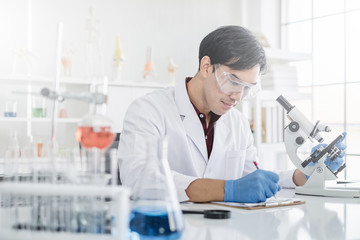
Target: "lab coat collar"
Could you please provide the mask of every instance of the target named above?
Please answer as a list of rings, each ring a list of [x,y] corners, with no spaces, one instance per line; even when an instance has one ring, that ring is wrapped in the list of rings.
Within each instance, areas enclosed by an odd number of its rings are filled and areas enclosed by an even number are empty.
[[[206,143],[203,129],[201,123],[191,102],[189,98],[187,90],[185,81],[180,81],[175,87],[175,100],[181,119],[182,119],[184,128],[188,137],[192,140],[203,157],[204,161],[208,163],[208,157]],[[229,131],[229,127],[225,124],[224,120],[227,118],[226,114],[222,115],[215,124],[215,132],[214,141],[212,155],[214,150],[219,148],[214,145],[219,144],[216,140],[217,134],[228,135]]]
[[[186,81],[180,81],[175,87],[175,101],[178,108],[179,113],[182,119],[183,120],[187,115],[191,115],[191,113],[195,113],[196,114],[195,110],[192,107],[192,105],[189,98],[186,87]],[[191,109],[190,107],[191,105]]]
[[[184,128],[188,137],[193,141],[197,148],[200,152],[205,162],[207,162],[208,157],[207,154],[206,142],[204,140],[204,134],[202,126],[200,121],[193,106],[192,105],[187,92],[186,85],[186,81],[180,81],[175,88],[175,101],[178,108],[181,119],[182,119]]]

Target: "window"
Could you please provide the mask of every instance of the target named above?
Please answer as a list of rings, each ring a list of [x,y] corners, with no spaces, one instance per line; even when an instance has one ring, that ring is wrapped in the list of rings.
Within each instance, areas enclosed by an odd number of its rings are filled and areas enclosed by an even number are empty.
[[[357,26],[360,21],[360,1],[354,0],[282,0],[282,43],[285,49],[291,51],[312,53],[312,60],[293,64],[297,66],[299,74],[298,78],[300,91],[311,91],[313,95],[312,102],[304,112],[309,114],[309,118],[314,122],[319,120],[331,126],[333,132],[326,136],[327,143],[332,140],[344,130],[349,134],[346,139],[347,149],[345,159],[347,167],[339,176],[340,178],[353,179],[360,179],[360,78],[358,73],[360,66],[360,33]]]

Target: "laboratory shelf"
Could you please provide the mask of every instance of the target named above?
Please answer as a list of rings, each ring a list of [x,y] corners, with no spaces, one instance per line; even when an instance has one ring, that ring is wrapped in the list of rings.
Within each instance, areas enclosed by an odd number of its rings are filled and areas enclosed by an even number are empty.
[[[14,83],[21,84],[31,83],[34,84],[52,84],[54,80],[52,77],[38,76],[15,75],[14,75],[0,75],[0,82],[3,84],[16,84]],[[61,78],[60,81],[61,84],[65,84],[84,85],[88,85],[92,82],[86,81],[80,78]]]
[[[0,117],[0,122],[7,122],[11,123],[22,122],[26,122],[30,121],[34,123],[38,123],[37,122],[41,123],[45,122],[49,122],[52,120],[49,118],[29,118],[16,117],[12,118],[8,117],[7,118],[3,117]],[[80,118],[57,118],[56,121],[58,123],[77,123],[82,119]]]
[[[53,84],[53,77],[37,76],[15,75],[0,75],[0,84],[25,84],[29,83],[36,84]],[[140,81],[136,82],[132,81],[108,81],[108,86],[121,87],[125,87],[148,88],[162,88],[175,85],[173,84],[165,84],[160,82],[152,81]],[[69,78],[60,78],[60,84],[71,85],[84,85],[88,86],[92,84],[92,81],[82,78],[76,78],[73,77]],[[102,85],[103,83],[101,80],[96,83],[98,85]]]
[[[147,82],[143,81],[139,82],[127,82],[123,81],[125,82],[109,82],[108,84],[109,86],[122,87],[127,87],[144,88],[158,88],[160,89],[172,86],[174,86],[174,84],[166,84],[158,82]]]
[[[57,118],[56,121],[58,123],[79,123],[77,122],[81,121],[82,118]]]
[[[33,118],[32,115],[33,96],[39,97],[41,88],[53,88],[54,77],[50,75],[36,76],[32,76],[8,74],[0,74],[0,84],[5,92],[2,96],[3,104],[0,100],[0,124],[4,133],[0,140],[0,149],[6,147],[6,136],[12,131],[16,129],[20,126],[27,129],[33,135],[44,135],[48,128],[40,128],[42,124],[51,125],[50,111],[51,107],[48,100],[45,104],[48,113],[46,118]],[[104,88],[104,83],[100,79],[95,83],[100,91],[107,90],[108,100],[108,108],[107,115],[110,119],[114,119],[114,129],[121,132],[122,126],[122,122],[127,108],[133,100],[151,91],[165,88],[175,84],[146,80],[132,81],[135,79],[124,79],[120,81],[108,81],[108,86]],[[82,117],[88,113],[89,104],[78,101],[67,101],[64,103],[59,103],[59,110],[63,109],[73,114],[69,114],[69,118],[59,118],[58,112],[55,116],[56,118],[56,125],[60,127],[63,131],[58,133],[59,146],[69,146],[71,143],[67,140],[73,137],[73,127],[80,122]],[[88,93],[92,87],[93,82],[89,79],[78,77],[60,77],[58,91],[61,93],[66,92],[74,94],[81,93]],[[5,103],[7,100],[16,101],[18,107],[17,112],[17,117],[13,118],[8,118],[4,117]]]
[[[18,122],[26,122],[27,120],[26,118],[16,117],[0,117],[0,122],[9,122],[13,123]]]

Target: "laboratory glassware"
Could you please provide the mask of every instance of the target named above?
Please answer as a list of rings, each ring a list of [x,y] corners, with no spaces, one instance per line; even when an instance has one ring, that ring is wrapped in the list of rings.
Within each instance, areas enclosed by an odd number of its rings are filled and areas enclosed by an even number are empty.
[[[122,69],[125,59],[124,54],[120,46],[120,37],[118,33],[116,36],[116,46],[114,56],[112,62],[112,80],[115,81],[120,81],[121,79],[121,75]]]
[[[47,115],[47,111],[45,99],[41,97],[37,97],[33,96],[32,99],[32,117],[37,118],[45,118]]]
[[[98,184],[103,185],[107,184],[111,179],[111,175],[105,172],[105,152],[112,143],[114,139],[115,135],[112,129],[112,123],[110,119],[103,115],[97,114],[96,113],[87,115],[82,119],[78,125],[76,132],[76,138],[82,147],[82,151],[81,155],[85,160],[86,170],[81,178],[86,182],[94,184]]]
[[[169,61],[168,66],[168,70],[170,83],[175,84],[176,81],[175,76],[176,71],[178,67],[174,62],[172,58],[170,56],[168,59]]]
[[[103,54],[100,41],[100,19],[98,19],[95,13],[96,7],[91,5],[89,8],[89,16],[86,21],[87,42],[86,45],[86,56],[85,54],[86,60],[85,64],[86,70],[86,74],[88,78],[95,78],[103,75],[104,73],[103,58]]]
[[[149,147],[150,143],[146,144],[146,157],[145,161],[147,161],[139,180],[136,186],[132,197],[134,201],[130,217],[130,224],[131,237],[134,239],[180,239],[184,226],[183,217],[177,197],[175,188],[167,158],[168,152],[168,143],[166,137],[159,140],[160,151]],[[150,141],[148,138],[146,141]]]
[[[153,50],[152,46],[149,46],[147,49],[147,56],[146,63],[144,67],[143,75],[144,79],[149,80],[154,80],[154,79],[156,75],[155,66],[153,60]]]
[[[76,137],[83,149],[84,154],[81,155],[86,159],[86,171],[80,177],[85,184],[106,185],[111,178],[111,175],[105,172],[105,151],[112,143],[115,135],[112,129],[112,122],[106,116],[95,113],[96,107],[93,108],[93,113],[85,116],[80,122],[76,131]],[[77,200],[83,203],[80,210],[81,214],[80,227],[81,231],[96,233],[105,233],[106,206],[104,206],[105,198],[97,196],[99,197],[84,197]],[[91,209],[93,210],[87,213],[87,209]]]
[[[6,100],[5,106],[4,117],[16,117],[17,115],[17,103],[16,101],[8,100],[7,102]]]
[[[61,59],[61,61],[63,68],[63,76],[66,77],[71,77],[72,59],[74,52],[71,48],[67,47],[64,47],[63,52]]]
[[[112,124],[110,120],[105,116],[96,114],[92,114],[84,117],[81,121],[76,131],[76,137],[81,146],[86,149],[95,148],[105,151],[112,143],[115,136],[114,132],[112,130]]]

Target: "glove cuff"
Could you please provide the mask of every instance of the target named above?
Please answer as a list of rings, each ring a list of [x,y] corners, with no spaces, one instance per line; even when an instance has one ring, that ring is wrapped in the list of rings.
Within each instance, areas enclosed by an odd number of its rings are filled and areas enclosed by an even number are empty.
[[[225,181],[224,192],[224,202],[233,202],[234,198],[234,180],[227,180]]]

